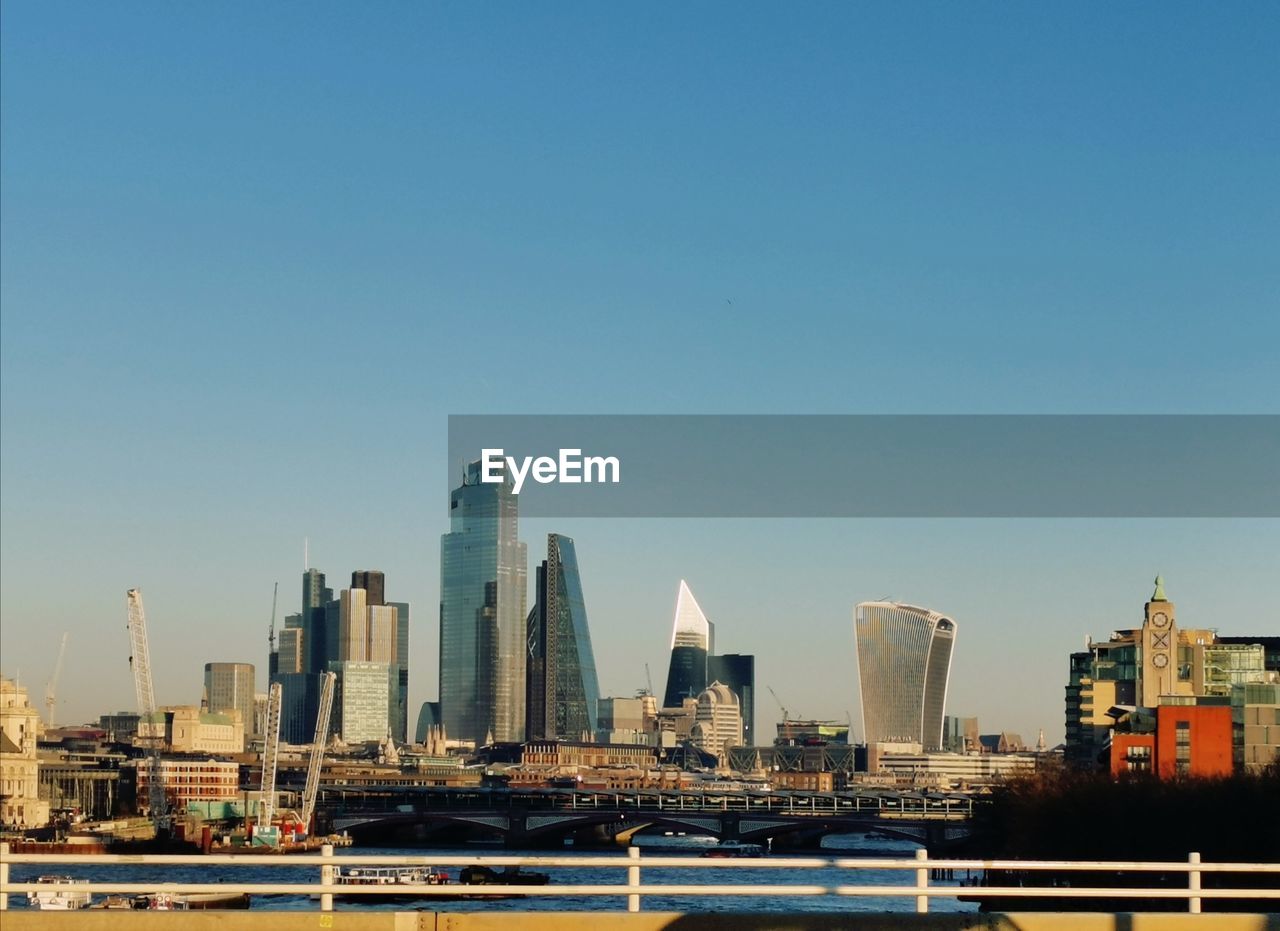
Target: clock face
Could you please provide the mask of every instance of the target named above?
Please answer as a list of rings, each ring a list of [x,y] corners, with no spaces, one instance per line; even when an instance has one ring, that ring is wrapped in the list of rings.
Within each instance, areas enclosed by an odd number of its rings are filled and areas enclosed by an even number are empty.
[[[1152,623],[1155,627],[1162,628],[1166,627],[1169,623],[1169,618],[1167,614],[1163,612],[1157,612],[1152,615]]]
[[[1167,666],[1169,661],[1168,655],[1163,653],[1158,653],[1154,655],[1152,662],[1158,668],[1163,668]]]

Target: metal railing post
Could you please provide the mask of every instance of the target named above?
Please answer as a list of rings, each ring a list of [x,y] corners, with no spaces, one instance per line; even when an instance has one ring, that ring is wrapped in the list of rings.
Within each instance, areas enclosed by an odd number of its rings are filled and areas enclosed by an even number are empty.
[[[921,866],[916,869],[916,889],[921,890],[928,890],[928,866]],[[928,894],[919,894],[916,898],[916,913],[924,913],[928,912]],[[923,863],[928,861],[928,849],[921,848],[916,850],[915,855],[916,860]]]
[[[335,877],[334,866],[325,864],[321,866],[321,883],[327,885],[332,884]],[[333,911],[333,894],[327,892],[320,895],[320,909],[324,912]],[[333,845],[325,843],[321,848],[321,855],[322,859],[333,857],[334,849]]]
[[[9,853],[10,848],[8,843],[0,843],[0,886],[7,885],[9,881],[9,866],[7,858]],[[8,909],[8,896],[7,892],[0,892],[0,911],[4,911]]]
[[[1189,890],[1193,893],[1199,892],[1201,888],[1201,871],[1199,867],[1201,860],[1201,855],[1197,852],[1190,852],[1189,857],[1190,866],[1188,879],[1189,883]],[[1189,910],[1191,914],[1201,914],[1201,896],[1189,894]]]
[[[628,849],[628,858],[632,865],[628,866],[627,873],[627,884],[629,888],[638,889],[641,883],[639,860],[641,853],[640,848],[631,845]],[[627,900],[627,912],[639,912],[641,905],[640,901],[641,897],[638,893],[630,893]]]

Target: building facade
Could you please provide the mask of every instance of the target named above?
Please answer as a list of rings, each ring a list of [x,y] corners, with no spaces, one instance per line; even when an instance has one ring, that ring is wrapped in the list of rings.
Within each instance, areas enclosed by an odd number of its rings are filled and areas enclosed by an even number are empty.
[[[140,717],[135,741],[142,746],[161,745],[166,752],[233,754],[244,752],[245,747],[245,728],[238,709],[215,713],[205,711],[195,706],[166,706],[147,716]]]
[[[723,763],[727,761],[729,749],[743,745],[742,717],[737,697],[729,687],[719,682],[714,682],[699,694],[694,715],[694,721],[690,736],[691,743],[699,749],[716,756]]]
[[[753,745],[756,739],[754,708],[755,691],[754,678],[754,655],[738,654],[728,654],[720,655],[710,654],[706,661],[706,679],[710,682],[719,682],[728,687],[737,697],[742,718],[742,744]]]
[[[1163,779],[1182,777],[1217,777],[1230,775],[1234,770],[1232,709],[1227,705],[1164,704],[1155,709],[1154,730],[1134,733],[1115,733],[1110,744],[1110,769],[1113,775],[1125,773],[1152,773]]]
[[[49,803],[40,799],[37,747],[42,728],[38,710],[29,703],[27,689],[8,679],[0,679],[0,825],[23,828],[44,826],[51,816]]]
[[[398,700],[398,684],[396,678],[390,674],[391,666],[385,662],[353,661],[332,662],[331,671],[337,675],[332,713],[332,731],[348,744],[382,740],[389,735],[392,725],[393,710]],[[314,737],[314,732],[306,737],[309,743]]]
[[[1258,694],[1257,687],[1280,684],[1280,672],[1270,669],[1265,638],[1218,638],[1214,630],[1179,626],[1175,604],[1167,598],[1162,577],[1157,577],[1152,597],[1145,603],[1141,627],[1113,631],[1108,641],[1089,641],[1086,650],[1071,655],[1065,696],[1066,726],[1065,760],[1079,767],[1107,766],[1115,772],[1145,766],[1143,743],[1131,729],[1138,711],[1153,719],[1160,707],[1202,702],[1230,706],[1235,721],[1233,754],[1238,768],[1246,765],[1245,717],[1250,714],[1259,720],[1266,716],[1266,710],[1248,711],[1248,696]],[[1130,731],[1121,743],[1133,750],[1125,749],[1117,763],[1117,723],[1123,720]],[[1254,760],[1270,757],[1266,750],[1257,749]]]
[[[868,745],[883,742],[919,742],[926,752],[943,749],[943,721],[952,654],[957,630],[955,621],[929,609],[891,602],[866,602],[855,606],[855,638],[859,674],[864,739]]]
[[[549,534],[546,558],[537,569],[537,601],[527,620],[526,721],[526,740],[562,739],[577,740],[595,733],[598,713],[599,688],[576,550],[572,539],[558,534]]]
[[[479,461],[468,464],[462,484],[450,494],[451,532],[442,535],[439,672],[441,715],[449,737],[480,743],[490,737],[498,741],[521,741],[524,735],[526,690],[527,558],[525,545],[518,540],[518,505],[510,481],[482,484]]]
[[[204,664],[204,694],[208,712],[217,713],[233,710],[239,711],[248,739],[260,735],[255,729],[257,718],[255,711],[255,667],[248,663],[228,663],[217,662]]]
[[[239,763],[210,759],[184,758],[158,760],[158,774],[170,811],[180,811],[190,806],[235,802],[239,793]],[[151,770],[145,761],[132,761],[135,768],[136,799],[140,813],[145,813],[148,805]]]

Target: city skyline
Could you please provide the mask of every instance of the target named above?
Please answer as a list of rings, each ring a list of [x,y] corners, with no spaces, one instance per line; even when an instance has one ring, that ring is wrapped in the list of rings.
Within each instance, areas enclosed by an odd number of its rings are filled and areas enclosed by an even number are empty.
[[[945,710],[948,715],[977,715],[985,729],[995,728],[1033,734],[1042,727],[1052,744],[1060,742],[1062,733],[1060,690],[1059,677],[1065,683],[1068,674],[1064,657],[1060,655],[1055,658],[1055,666],[1062,666],[1061,670],[1052,667],[1051,674],[1057,678],[1047,683],[1039,683],[1037,690],[1029,693],[1029,697],[1043,700],[1047,710],[1043,717],[1022,715],[1001,710],[995,706],[1003,703],[998,697],[992,705],[985,705],[970,698],[966,699],[964,688],[959,699],[949,692]],[[859,740],[863,736],[860,723],[862,709],[857,695],[858,681],[856,677],[848,677],[848,686],[835,696],[837,701],[815,705],[810,702],[797,702],[793,699],[795,686],[806,684],[804,676],[769,678],[766,671],[766,678],[757,680],[761,689],[779,682],[785,683],[780,689],[782,700],[786,702],[792,718],[808,717],[835,720],[847,718],[854,722],[853,736]],[[637,675],[634,660],[630,668],[605,670],[607,677],[603,680],[618,683],[635,682],[634,687],[610,688],[601,685],[600,697],[626,697],[643,687],[643,669]],[[436,700],[437,694],[428,672],[415,665],[413,688],[410,694],[408,714],[410,718],[415,717],[422,701]],[[1141,625],[1141,618],[1130,608],[1128,612],[1117,612],[1110,622],[1103,620],[1081,628],[1080,633],[1082,637],[1096,636],[1103,628],[1123,629]],[[961,665],[952,671],[968,681],[970,694],[981,694],[987,690],[979,687],[987,673],[980,662]],[[126,699],[117,707],[88,705],[90,712],[80,716],[74,721],[64,716],[60,718],[62,724],[69,726],[75,723],[90,723],[97,720],[98,716],[113,711],[132,710],[132,700]],[[772,725],[782,719],[778,703],[767,699],[759,715],[765,729],[757,729],[761,739],[767,739],[772,732]],[[1195,626],[1206,627],[1221,630],[1224,635],[1263,635],[1263,629],[1250,629],[1243,626],[1226,627],[1221,624],[1195,623]],[[199,705],[199,696],[192,697],[182,693],[173,701],[158,692],[158,703],[164,705],[186,704]],[[847,656],[835,658],[846,666],[856,667],[855,656],[856,642],[852,635],[849,639]],[[323,586],[326,574],[311,569],[304,577],[304,595],[307,580],[315,578]],[[255,660],[259,671],[267,667],[261,656],[251,656],[235,662]],[[119,683],[126,688],[130,688],[127,663]],[[341,600],[333,597],[332,589],[324,588],[323,592],[330,597],[334,607],[339,607]],[[430,640],[433,632],[429,627],[424,630],[419,630],[417,636]],[[1147,583],[1133,585],[1135,593],[1150,588],[1149,576]],[[769,661],[777,658],[765,655],[765,671],[777,666]],[[678,595],[689,591],[688,582],[681,580]],[[670,620],[651,625],[657,629],[669,629]],[[966,624],[966,637],[958,641],[964,645],[974,631]],[[656,638],[669,644],[671,637],[669,633]],[[229,652],[224,641],[220,654],[225,657]],[[841,697],[845,702],[843,709],[834,707]],[[824,688],[820,693],[828,699],[832,693]],[[1071,649],[1077,648],[1081,641],[1077,638]],[[1172,584],[1181,590],[1176,578]],[[845,610],[850,612],[855,605],[849,605]],[[34,682],[23,677],[23,683]],[[676,616],[679,617],[679,597]],[[65,707],[66,702],[60,702],[60,707]],[[654,639],[651,629],[649,639]],[[6,676],[11,674],[6,667]],[[1141,525],[1148,522],[1136,521]],[[736,634],[731,628],[730,635]]]
[[[74,4],[0,7],[0,184],[0,662],[38,696],[53,669],[62,632],[71,634],[58,694],[60,724],[133,708],[123,591],[146,591],[157,702],[197,705],[205,662],[252,662],[263,692],[273,582],[282,585],[277,635],[296,605],[304,536],[312,540],[311,566],[380,567],[411,606],[409,715],[437,693],[440,550],[459,463],[447,461],[447,416],[462,413],[1277,413],[1276,298],[1280,72],[1269,40],[1280,27],[1275,5],[1245,5],[1226,15],[1194,5],[987,10],[852,7],[656,10],[629,19],[595,9],[557,16],[538,8],[411,8],[389,18],[348,10],[145,8]],[[858,720],[851,607],[877,598],[934,606],[961,621],[946,712],[1059,743],[1068,655],[1114,628],[1133,628],[1153,575],[1163,573],[1183,624],[1247,636],[1280,628],[1275,608],[1255,595],[1280,565],[1278,520],[521,520],[524,540],[569,535],[583,558],[601,695],[631,695],[668,666],[672,586],[687,577],[731,650],[756,656],[756,732],[767,737],[781,713],[767,686],[797,715]],[[788,478],[821,500],[827,482],[814,468]],[[672,482],[700,464],[672,455]]]

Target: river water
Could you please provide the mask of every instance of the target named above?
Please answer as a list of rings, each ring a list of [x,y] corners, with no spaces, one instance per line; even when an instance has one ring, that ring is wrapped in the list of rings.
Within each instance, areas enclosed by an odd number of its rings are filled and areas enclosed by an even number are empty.
[[[11,882],[27,882],[42,874],[58,873],[96,882],[191,882],[259,883],[318,882],[317,867],[155,866],[103,864],[53,868],[18,865],[11,867]],[[771,896],[646,896],[641,900],[644,911],[701,912],[882,912],[914,911],[913,897]],[[691,868],[644,868],[644,883],[678,884],[861,885],[912,885],[915,874],[907,871],[821,869],[787,869],[746,866],[729,870]],[[540,911],[623,910],[626,898],[533,896],[505,900],[388,902],[370,897],[367,901],[334,903],[337,910]],[[914,857],[916,846],[907,841],[864,835],[844,835],[825,838],[822,852],[794,853],[795,857]],[[626,850],[565,850],[553,853],[601,860],[601,867],[547,867],[553,885],[625,884],[625,870],[603,866],[606,861],[618,862],[626,859]],[[336,854],[359,856],[389,855],[421,857],[427,863],[434,856],[549,856],[554,852],[508,850],[497,847],[470,846],[449,848],[397,847],[339,849]],[[697,838],[640,836],[635,840],[644,854],[695,857],[708,846]],[[254,896],[252,909],[315,910],[319,903],[306,896]],[[928,907],[935,912],[976,911],[977,906],[950,898],[932,898]],[[25,895],[10,895],[10,908],[26,908]],[[930,884],[956,886],[965,878],[958,875],[953,883],[933,879]],[[454,876],[458,867],[445,867]]]

